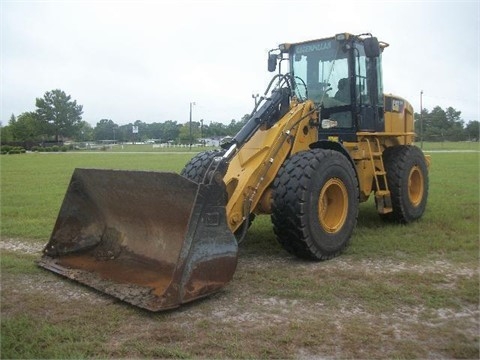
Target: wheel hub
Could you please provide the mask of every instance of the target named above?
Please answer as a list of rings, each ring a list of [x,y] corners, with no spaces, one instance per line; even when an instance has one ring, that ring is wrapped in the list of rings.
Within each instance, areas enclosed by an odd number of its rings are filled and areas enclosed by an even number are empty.
[[[343,182],[339,179],[335,178],[331,178],[325,183],[320,192],[318,207],[318,213],[319,221],[323,229],[328,233],[335,233],[341,230],[346,220],[348,209],[348,192]]]
[[[421,170],[418,165],[413,166],[410,172],[408,180],[408,191],[409,199],[413,206],[418,206],[421,202],[423,198],[424,190],[424,181],[423,176]]]

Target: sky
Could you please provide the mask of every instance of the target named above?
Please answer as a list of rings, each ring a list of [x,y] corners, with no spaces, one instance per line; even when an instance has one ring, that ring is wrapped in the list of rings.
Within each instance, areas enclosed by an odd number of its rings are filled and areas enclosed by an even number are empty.
[[[16,1],[0,0],[1,47],[0,120],[6,126],[11,116],[35,110],[35,99],[54,89],[61,89],[83,106],[83,119],[93,126],[102,119],[110,119],[121,125],[139,120],[149,123],[173,120],[181,124],[189,121],[191,102],[193,121],[230,123],[232,119],[239,120],[254,108],[253,94],[262,94],[272,76],[267,70],[267,52],[286,42],[295,42],[327,37],[344,32],[357,34],[369,32],[390,45],[383,53],[384,92],[404,97],[419,112],[421,98],[423,108],[431,111],[435,106],[455,108],[466,122],[480,119],[480,59],[480,0],[424,1],[258,0],[228,1],[186,0],[166,1]]]

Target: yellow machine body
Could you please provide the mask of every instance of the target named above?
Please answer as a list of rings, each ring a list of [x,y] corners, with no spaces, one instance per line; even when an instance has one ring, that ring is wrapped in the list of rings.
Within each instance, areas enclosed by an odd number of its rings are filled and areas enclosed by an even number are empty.
[[[272,191],[271,186],[279,170],[286,158],[297,152],[309,150],[311,146],[318,141],[318,112],[311,101],[300,103],[293,101],[289,112],[273,126],[268,129],[260,129],[238,152],[229,164],[224,180],[227,186],[228,195],[227,212],[227,222],[232,231],[236,231],[244,221],[246,199],[252,213],[259,214],[271,214],[271,199]],[[402,145],[413,145],[415,137],[414,128],[413,108],[406,100],[402,99],[403,107],[390,112],[385,112],[385,132],[358,132],[358,142],[344,142],[343,145],[348,152],[354,162],[358,178],[360,193],[360,202],[367,201],[372,193],[379,191],[381,197],[390,196],[389,192],[382,191],[376,183],[386,174],[380,172],[384,167],[382,156],[384,150],[390,147]],[[392,207],[378,210],[382,213],[389,213]],[[337,142],[338,138],[331,138],[330,141]],[[430,159],[427,155],[427,163],[430,164]]]

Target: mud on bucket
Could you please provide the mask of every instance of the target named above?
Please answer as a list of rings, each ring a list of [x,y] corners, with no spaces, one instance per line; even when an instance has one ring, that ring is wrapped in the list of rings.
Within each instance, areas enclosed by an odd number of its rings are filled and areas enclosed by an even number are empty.
[[[137,306],[153,311],[170,309],[217,291],[230,281],[236,268],[238,251],[236,239],[226,224],[224,187],[215,184],[209,185],[197,184],[175,173],[86,169],[75,169],[50,239],[38,264],[42,267],[87,285]]]

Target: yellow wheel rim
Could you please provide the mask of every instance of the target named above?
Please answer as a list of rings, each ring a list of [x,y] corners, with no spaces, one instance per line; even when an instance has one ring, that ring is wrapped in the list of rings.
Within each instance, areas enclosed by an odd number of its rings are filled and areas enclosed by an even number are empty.
[[[424,181],[423,174],[419,166],[414,166],[411,170],[408,179],[408,189],[409,199],[412,205],[416,207],[420,204],[423,198],[424,194]]]
[[[321,190],[319,198],[318,214],[319,222],[324,230],[329,233],[337,233],[343,226],[347,217],[348,207],[348,195],[347,190],[343,182],[336,178],[331,178],[326,182]]]

